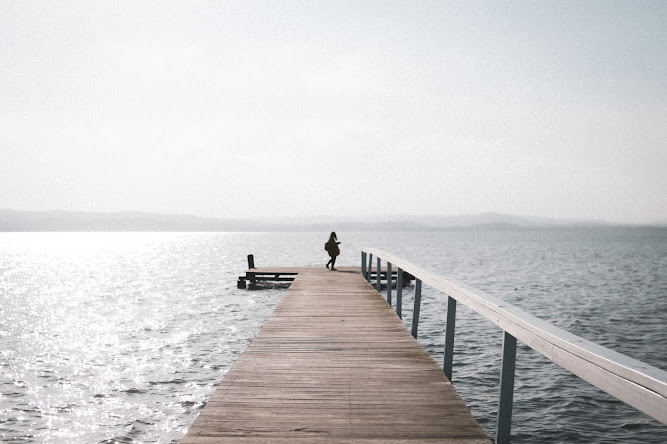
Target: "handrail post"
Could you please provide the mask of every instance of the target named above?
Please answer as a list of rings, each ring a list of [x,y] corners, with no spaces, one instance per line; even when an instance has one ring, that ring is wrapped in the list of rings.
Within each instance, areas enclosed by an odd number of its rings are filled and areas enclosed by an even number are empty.
[[[419,320],[420,309],[421,295],[421,285],[422,283],[420,279],[416,278],[414,304],[412,323],[412,329],[411,333],[414,338],[417,339],[418,326]]]
[[[366,278],[366,252],[362,251],[361,254],[361,272],[363,277]]]
[[[515,337],[504,331],[501,369],[499,398],[496,437],[495,444],[509,444],[512,414],[513,396],[517,340]]]
[[[398,317],[402,319],[402,299],[403,277],[403,272],[400,266],[397,270],[397,284],[396,307],[396,312]]]
[[[366,278],[368,283],[370,283],[371,278],[372,266],[372,262],[373,256],[374,255],[370,254],[368,256],[368,269]]]
[[[443,370],[445,374],[451,383],[452,377],[453,360],[454,348],[455,326],[457,300],[451,297],[448,297],[447,317],[446,323],[445,344]]]
[[[387,301],[390,306],[392,305],[392,282],[391,267],[391,263],[387,261],[387,279],[386,277],[387,283]]]
[[[393,286],[392,267],[397,269],[396,315],[402,320],[402,294],[404,285],[410,287],[411,281],[416,280],[411,330],[412,337],[417,338],[420,312],[422,285],[424,281],[435,291],[439,291],[448,296],[444,344],[443,374],[451,381],[453,377],[453,366],[455,337],[456,307],[459,301],[503,330],[503,344],[498,401],[497,420],[494,442],[498,444],[509,443],[511,436],[511,427],[517,346],[519,340],[572,374],[596,386],[608,394],[667,425],[667,402],[664,395],[667,384],[667,372],[590,342],[548,323],[506,302],[471,287],[462,286],[420,268],[400,258],[373,248],[362,250],[362,268],[370,288],[376,286],[381,290],[381,259],[377,257],[376,283],[372,283],[373,256],[382,255],[387,263],[388,284],[387,301],[393,299]],[[252,286],[256,281],[256,270],[249,269],[244,277],[239,277],[239,287],[247,280]],[[561,349],[564,353],[552,353],[555,348]],[[616,368],[623,368],[623,372],[616,372]],[[400,321],[407,326],[407,320]]]
[[[376,288],[379,294],[380,292],[381,294],[381,261],[380,257],[377,257],[377,261],[376,280]]]

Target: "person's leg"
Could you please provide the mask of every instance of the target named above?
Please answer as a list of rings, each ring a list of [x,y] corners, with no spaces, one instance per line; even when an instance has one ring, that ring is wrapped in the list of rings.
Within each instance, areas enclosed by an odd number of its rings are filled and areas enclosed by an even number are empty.
[[[332,257],[331,262],[331,270],[334,271],[335,271],[335,265],[336,257],[334,257],[336,256]]]
[[[327,269],[329,269],[329,264],[331,264],[332,260],[331,258],[327,263],[326,266]]]

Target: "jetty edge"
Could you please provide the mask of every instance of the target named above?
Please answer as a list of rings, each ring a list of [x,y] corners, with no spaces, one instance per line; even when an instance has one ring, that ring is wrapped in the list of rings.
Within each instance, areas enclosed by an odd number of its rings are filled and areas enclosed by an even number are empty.
[[[295,269],[294,280],[273,314],[228,372],[181,442],[187,444],[222,442],[229,443],[284,443],[299,442],[386,443],[411,442],[465,444],[486,444],[490,442],[438,364],[405,328],[400,318],[360,271],[359,267],[339,267],[337,272],[321,267],[300,267]]]

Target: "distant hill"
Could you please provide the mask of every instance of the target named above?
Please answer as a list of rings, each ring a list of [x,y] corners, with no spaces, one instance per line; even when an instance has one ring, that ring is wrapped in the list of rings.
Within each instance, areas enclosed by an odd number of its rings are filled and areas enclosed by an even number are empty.
[[[428,227],[446,228],[480,226],[504,226],[527,227],[545,227],[568,226],[576,226],[587,225],[591,226],[606,225],[613,225],[608,222],[600,220],[560,220],[554,219],[509,215],[499,213],[488,212],[474,215],[435,216],[418,216],[411,219],[415,222]]]
[[[291,218],[254,220],[207,218],[190,215],[134,212],[99,213],[62,211],[30,211],[0,210],[0,231],[210,231],[255,231],[329,231],[333,225],[337,231],[433,231],[459,229],[501,229],[565,227],[584,226],[614,226],[604,221],[561,220],[515,216],[495,213],[484,213],[477,215],[445,216],[409,216],[401,215],[382,217],[353,219],[349,218],[318,216],[307,218]]]
[[[28,211],[0,210],[0,231],[248,231],[249,225],[247,221],[204,218],[190,215],[145,213],[137,212],[97,213],[61,211]]]

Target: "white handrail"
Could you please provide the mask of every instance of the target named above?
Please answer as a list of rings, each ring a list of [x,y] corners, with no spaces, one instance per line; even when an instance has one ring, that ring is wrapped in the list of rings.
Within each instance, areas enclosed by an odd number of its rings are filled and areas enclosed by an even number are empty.
[[[371,254],[377,258],[381,258],[425,283],[462,303],[489,320],[511,335],[557,364],[604,391],[667,425],[667,372],[594,343],[550,324],[500,299],[469,286],[451,281],[424,270],[404,260],[379,250],[364,247],[361,254]]]

